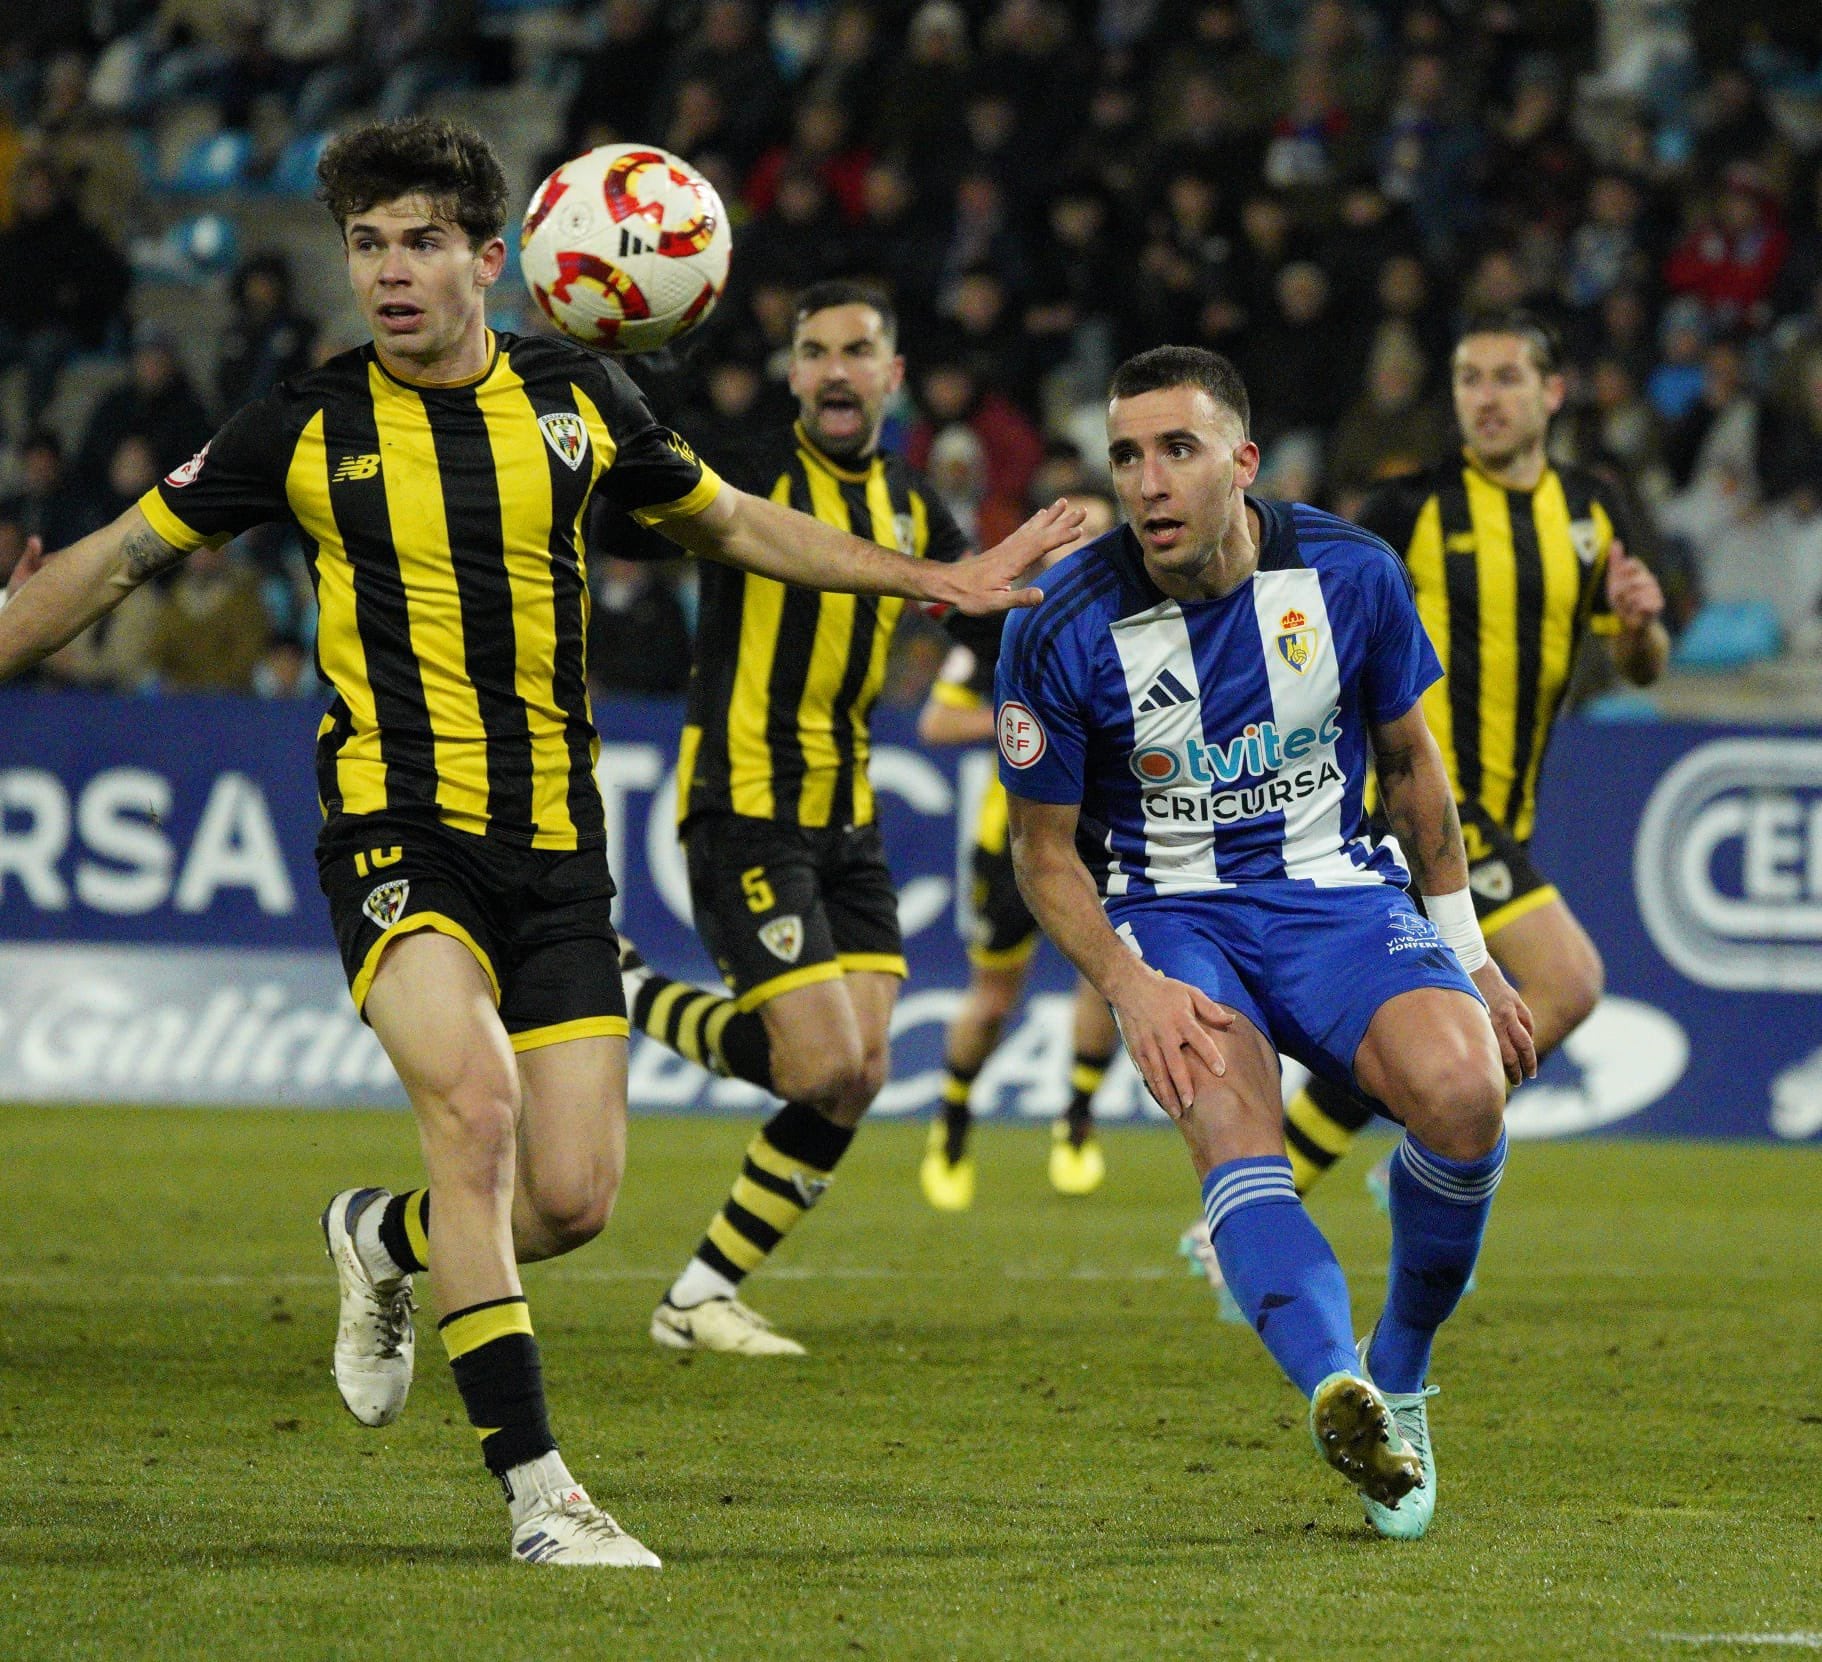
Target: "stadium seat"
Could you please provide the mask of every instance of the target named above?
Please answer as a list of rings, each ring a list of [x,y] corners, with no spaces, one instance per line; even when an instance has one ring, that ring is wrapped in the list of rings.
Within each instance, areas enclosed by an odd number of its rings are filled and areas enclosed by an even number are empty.
[[[316,186],[316,167],[329,138],[325,131],[297,134],[284,146],[266,182],[266,188],[274,194],[307,198],[313,196]]]
[[[1777,657],[1781,649],[1782,637],[1777,611],[1769,602],[1759,601],[1711,602],[1699,611],[1676,643],[1671,660],[1679,670],[1723,671],[1736,669]]]
[[[1660,712],[1650,696],[1635,689],[1619,688],[1592,698],[1582,709],[1581,714],[1589,720],[1607,723],[1636,723],[1653,722],[1660,719]]]
[[[239,129],[228,129],[198,139],[184,155],[166,183],[167,190],[185,194],[204,194],[236,190],[244,183],[251,147],[249,134]]]
[[[128,253],[135,277],[149,281],[199,285],[232,268],[239,254],[239,237],[233,221],[221,213],[204,213],[180,219],[158,237],[136,239]]]

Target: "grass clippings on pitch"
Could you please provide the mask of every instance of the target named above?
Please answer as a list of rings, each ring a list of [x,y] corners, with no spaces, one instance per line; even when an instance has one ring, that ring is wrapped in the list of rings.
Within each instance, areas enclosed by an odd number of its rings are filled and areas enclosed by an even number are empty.
[[[812,1349],[808,1359],[764,1362],[662,1353],[644,1335],[650,1309],[725,1190],[750,1127],[721,1121],[637,1120],[620,1213],[600,1243],[526,1275],[558,1430],[577,1476],[667,1561],[662,1574],[539,1571],[508,1562],[503,1506],[485,1481],[426,1311],[414,1398],[397,1426],[369,1432],[343,1413],[326,1372],[335,1304],[314,1218],[327,1194],[352,1182],[409,1183],[418,1165],[403,1115],[4,1110],[0,1143],[8,1190],[0,1267],[0,1658],[719,1658],[1266,1657],[1505,1658],[1742,1655],[1822,1629],[1822,1402],[1813,1361],[1822,1339],[1822,1161],[1814,1150],[1586,1142],[1515,1150],[1474,1294],[1439,1344],[1432,1422],[1442,1463],[1437,1524],[1423,1544],[1378,1542],[1343,1485],[1310,1453],[1302,1403],[1172,1252],[1198,1198],[1176,1138],[1162,1129],[1110,1133],[1108,1186],[1088,1202],[1061,1201],[1044,1184],[1044,1129],[984,1129],[978,1207],[959,1218],[930,1214],[914,1186],[922,1127],[868,1127],[824,1204],[751,1287],[751,1301]],[[1353,1280],[1363,1326],[1382,1295],[1385,1226],[1362,1197],[1356,1155],[1314,1203]]]

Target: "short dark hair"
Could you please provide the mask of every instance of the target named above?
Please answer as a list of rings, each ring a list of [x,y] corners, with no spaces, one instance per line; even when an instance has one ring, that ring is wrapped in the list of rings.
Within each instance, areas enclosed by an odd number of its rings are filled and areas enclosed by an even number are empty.
[[[851,280],[840,279],[819,282],[804,289],[796,297],[793,314],[793,329],[814,313],[844,305],[862,305],[874,310],[881,320],[883,332],[890,343],[896,346],[898,321],[894,306],[884,291],[874,286]]]
[[[1554,374],[1560,370],[1562,359],[1561,341],[1556,329],[1542,317],[1525,308],[1509,307],[1477,312],[1470,317],[1457,336],[1456,346],[1471,337],[1482,335],[1509,335],[1523,339],[1530,349],[1540,375]]]
[[[341,133],[325,149],[317,165],[318,193],[341,229],[349,216],[404,197],[420,195],[428,199],[437,217],[459,226],[476,247],[500,235],[506,221],[508,193],[503,169],[493,148],[472,128],[447,118],[417,117],[365,124]]]
[[[1192,386],[1204,391],[1218,404],[1238,417],[1244,437],[1250,434],[1250,405],[1243,379],[1234,364],[1223,355],[1203,348],[1169,345],[1152,348],[1124,361],[1116,370],[1109,385],[1109,401],[1182,386]]]

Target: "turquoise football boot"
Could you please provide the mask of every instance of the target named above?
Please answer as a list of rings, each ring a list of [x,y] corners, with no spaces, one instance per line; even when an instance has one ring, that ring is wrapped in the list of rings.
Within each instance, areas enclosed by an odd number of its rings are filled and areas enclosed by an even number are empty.
[[[1335,1372],[1319,1382],[1311,1398],[1309,1422],[1312,1439],[1319,1454],[1359,1491],[1370,1507],[1394,1508],[1423,1482],[1423,1468],[1416,1454],[1402,1441],[1385,1398],[1363,1373]]]
[[[1427,1418],[1427,1400],[1440,1392],[1437,1386],[1427,1384],[1415,1393],[1381,1392],[1398,1438],[1416,1455],[1422,1470],[1422,1483],[1389,1506],[1361,1491],[1366,1518],[1380,1535],[1391,1539],[1416,1540],[1426,1533],[1434,1514],[1437,1483],[1436,1467]],[[1362,1375],[1367,1373],[1370,1335],[1359,1340],[1357,1349]]]

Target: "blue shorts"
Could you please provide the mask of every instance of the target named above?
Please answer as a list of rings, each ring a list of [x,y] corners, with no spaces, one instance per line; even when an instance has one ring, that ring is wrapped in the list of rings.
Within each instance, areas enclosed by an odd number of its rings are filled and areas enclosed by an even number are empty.
[[[1333,1083],[1354,1089],[1354,1057],[1378,1008],[1397,994],[1419,988],[1447,988],[1480,999],[1478,990],[1405,891],[1389,884],[1318,888],[1293,881],[1255,883],[1205,894],[1119,898],[1107,906],[1109,921],[1145,962],[1246,1016],[1277,1049]]]

